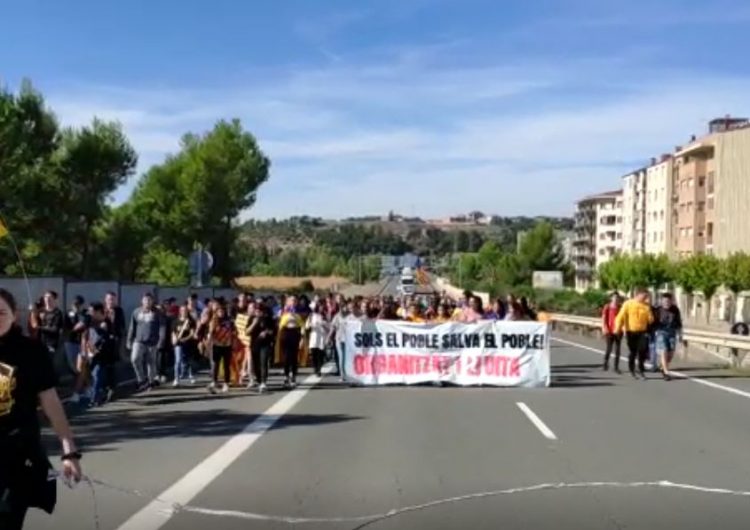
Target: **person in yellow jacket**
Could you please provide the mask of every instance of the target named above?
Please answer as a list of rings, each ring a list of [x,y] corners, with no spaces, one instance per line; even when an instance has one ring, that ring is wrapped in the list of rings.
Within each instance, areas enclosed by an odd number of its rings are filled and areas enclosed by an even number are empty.
[[[285,379],[284,388],[295,388],[300,358],[305,356],[306,346],[304,336],[306,320],[298,312],[296,296],[290,296],[280,317],[275,350],[275,360],[277,364],[283,361]]]
[[[630,372],[633,377],[645,380],[645,360],[649,352],[649,342],[648,331],[654,319],[652,307],[647,303],[649,293],[644,289],[639,289],[633,298],[625,302],[620,309],[615,319],[615,333],[625,333],[629,354],[628,363]],[[638,359],[638,375],[635,371],[635,364]]]

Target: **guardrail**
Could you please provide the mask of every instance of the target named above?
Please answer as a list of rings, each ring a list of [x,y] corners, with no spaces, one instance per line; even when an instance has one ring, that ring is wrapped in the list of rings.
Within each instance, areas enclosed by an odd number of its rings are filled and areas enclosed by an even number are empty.
[[[715,347],[719,349],[726,349],[730,355],[728,359],[733,365],[738,366],[742,364],[745,356],[750,350],[750,336],[736,335],[696,329],[685,329],[683,332],[683,340],[688,344],[695,344]],[[557,323],[583,327],[584,328],[601,330],[602,322],[600,318],[555,313],[550,317],[553,324]]]

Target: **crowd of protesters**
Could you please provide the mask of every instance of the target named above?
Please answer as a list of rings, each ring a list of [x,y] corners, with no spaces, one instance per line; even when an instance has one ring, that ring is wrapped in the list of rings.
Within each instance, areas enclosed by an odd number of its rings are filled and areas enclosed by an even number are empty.
[[[180,303],[173,297],[158,303],[150,293],[144,293],[140,306],[127,318],[120,307],[115,293],[108,293],[102,301],[87,302],[80,296],[75,296],[67,312],[58,307],[58,295],[50,290],[29,310],[27,334],[40,340],[54,361],[58,350],[62,349],[67,370],[74,378],[72,401],[97,406],[113,399],[117,385],[116,361],[126,352],[133,369],[138,391],[147,391],[170,382],[173,386],[194,385],[196,371],[210,366],[211,382],[208,389],[211,393],[228,392],[231,386],[244,386],[262,393],[267,391],[270,366],[283,368],[283,388],[290,389],[296,386],[299,367],[311,366],[319,376],[326,361],[333,360],[338,365],[344,344],[343,325],[347,319],[381,319],[428,323],[455,321],[469,323],[485,320],[545,320],[545,313],[538,315],[525,298],[508,297],[495,300],[486,309],[481,298],[466,290],[458,302],[444,295],[396,298],[385,296],[347,298],[340,294],[316,295],[311,299],[305,295],[259,296],[243,292],[232,300],[220,298],[200,300],[195,293]]]
[[[644,289],[638,289],[633,298],[624,302],[619,293],[612,293],[610,302],[602,309],[602,330],[606,343],[604,370],[608,371],[611,356],[614,351],[614,369],[616,373],[621,374],[619,366],[623,336],[629,352],[628,367],[632,376],[637,379],[645,379],[645,363],[648,358],[654,372],[661,372],[664,380],[671,381],[670,366],[678,344],[682,339],[683,326],[680,310],[674,302],[672,294],[667,292],[661,294],[659,305],[652,304],[650,293]]]

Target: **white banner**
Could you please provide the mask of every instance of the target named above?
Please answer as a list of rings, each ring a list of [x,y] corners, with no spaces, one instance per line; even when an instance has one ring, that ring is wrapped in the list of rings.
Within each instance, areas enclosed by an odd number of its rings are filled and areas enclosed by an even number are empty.
[[[347,381],[364,385],[415,384],[433,382],[445,382],[463,386],[482,385],[517,387],[544,387],[550,385],[550,357],[548,324],[543,322],[486,321],[470,324],[452,322],[440,324],[417,324],[397,321],[347,320],[345,326],[345,343],[342,354],[343,375]]]

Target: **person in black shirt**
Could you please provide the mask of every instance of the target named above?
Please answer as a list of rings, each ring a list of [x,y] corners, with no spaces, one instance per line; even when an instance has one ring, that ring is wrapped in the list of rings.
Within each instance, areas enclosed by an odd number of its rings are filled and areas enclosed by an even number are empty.
[[[59,345],[65,321],[63,313],[57,306],[57,293],[53,291],[47,291],[43,297],[44,306],[39,313],[39,321],[38,336],[42,343],[46,348],[52,361],[54,367],[54,357]]]
[[[84,335],[84,354],[88,360],[92,381],[93,395],[91,401],[91,406],[98,406],[112,398],[116,386],[115,373],[115,366],[117,359],[117,342],[114,334],[113,325],[107,318],[104,305],[100,303],[93,303],[89,308],[90,324]]]
[[[659,364],[665,380],[670,380],[669,366],[676,350],[677,341],[681,338],[682,330],[683,325],[679,308],[674,303],[671,293],[663,293],[660,306],[654,309],[654,321],[653,328],[657,355],[660,362]]]
[[[269,366],[275,342],[276,324],[269,307],[263,304],[259,303],[256,307],[247,331],[250,339],[252,365],[255,381],[259,384],[258,389],[258,393],[264,393],[267,389],[267,383]]]
[[[172,331],[172,343],[174,347],[175,358],[173,387],[179,386],[182,379],[187,378],[192,386],[195,382],[193,368],[193,361],[197,347],[197,342],[195,336],[197,323],[191,316],[187,305],[184,305],[179,308],[179,314],[177,319],[174,323]]]
[[[76,295],[67,316],[66,323],[67,336],[64,345],[66,358],[70,372],[74,375],[76,379],[74,387],[75,392],[71,397],[71,402],[78,403],[84,396],[84,391],[88,382],[89,372],[89,367],[87,363],[87,359],[82,353],[82,344],[83,338],[89,323],[89,317],[84,304],[84,300],[82,296]],[[93,392],[89,392],[87,396],[90,400],[93,396]]]
[[[77,451],[70,427],[55,387],[55,373],[46,349],[41,343],[23,335],[21,330],[15,323],[17,308],[13,295],[0,287],[0,528],[4,530],[21,530],[29,507],[41,508],[48,513],[52,513],[56,503],[56,482],[47,478],[51,467],[42,443],[37,407],[40,406],[61,442],[63,455],[63,475],[67,480],[80,481],[82,473],[79,461],[81,456]]]

